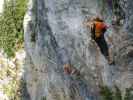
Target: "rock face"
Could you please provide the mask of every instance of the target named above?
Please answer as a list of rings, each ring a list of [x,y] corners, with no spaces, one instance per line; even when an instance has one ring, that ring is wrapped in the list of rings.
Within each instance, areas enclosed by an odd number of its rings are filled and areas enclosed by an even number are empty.
[[[25,74],[24,76],[27,83],[27,88],[30,95],[31,100],[99,100],[98,85],[101,84],[105,84],[109,86],[118,85],[122,88],[132,85],[133,79],[132,71],[133,63],[133,46],[132,29],[133,29],[132,25],[133,20],[131,16],[133,15],[133,9],[129,10],[129,4],[132,9],[133,5],[131,0],[119,0],[118,4],[121,8],[120,10],[125,14],[125,18],[122,19],[127,23],[120,26],[113,26],[109,29],[108,33],[110,33],[113,38],[113,52],[116,62],[116,66],[109,66],[106,60],[97,49],[95,43],[90,42],[90,35],[89,31],[83,24],[87,15],[87,17],[91,17],[95,15],[102,14],[105,19],[107,23],[111,24],[111,19],[114,14],[112,8],[108,6],[109,2],[113,2],[110,0],[106,1],[98,0],[29,0],[28,9],[24,19],[24,27],[25,35],[24,33],[26,56],[27,54],[25,65]],[[70,64],[79,71],[81,75],[73,74],[68,75],[63,72],[63,68],[64,64]],[[124,82],[125,84],[121,84]]]

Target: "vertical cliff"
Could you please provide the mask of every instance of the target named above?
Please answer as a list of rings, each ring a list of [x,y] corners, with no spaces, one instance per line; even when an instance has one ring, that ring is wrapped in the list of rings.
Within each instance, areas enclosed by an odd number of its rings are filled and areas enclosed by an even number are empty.
[[[110,7],[112,0],[108,1],[102,0],[59,0],[29,0],[28,6],[28,10],[25,16],[24,21],[24,27],[25,35],[24,33],[26,56],[27,54],[25,65],[25,79],[27,84],[27,88],[31,98],[31,100],[85,100],[97,100],[99,95],[97,86],[100,84],[105,84],[109,86],[113,86],[115,84],[121,87],[130,86],[132,83],[132,73],[133,57],[132,36],[131,38],[132,30],[132,10],[129,10],[129,4],[131,8],[133,6],[130,2],[130,0],[120,0],[117,3],[119,6],[114,6],[114,2]],[[82,25],[86,18],[86,16],[91,18],[92,16],[101,14],[108,24],[112,24],[112,16],[122,16],[118,13],[123,11],[125,18],[121,17],[121,22],[124,21],[124,24],[120,25],[112,25],[108,31],[113,39],[113,54],[116,61],[116,66],[109,66],[105,58],[98,51],[95,44],[90,41],[90,35],[89,30]],[[63,69],[63,65],[67,63],[70,64],[79,71],[80,71],[80,75],[70,75],[64,74]],[[114,8],[118,8],[118,11],[115,13]],[[124,83],[126,78],[126,84],[122,84],[123,81]]]

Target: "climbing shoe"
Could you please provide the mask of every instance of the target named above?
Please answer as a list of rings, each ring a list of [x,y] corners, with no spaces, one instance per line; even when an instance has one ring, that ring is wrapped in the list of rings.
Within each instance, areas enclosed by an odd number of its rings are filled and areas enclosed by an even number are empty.
[[[108,61],[108,64],[111,65],[115,65],[115,61]]]
[[[109,66],[110,65],[115,65],[115,61],[113,60],[111,56],[108,56],[107,58]]]

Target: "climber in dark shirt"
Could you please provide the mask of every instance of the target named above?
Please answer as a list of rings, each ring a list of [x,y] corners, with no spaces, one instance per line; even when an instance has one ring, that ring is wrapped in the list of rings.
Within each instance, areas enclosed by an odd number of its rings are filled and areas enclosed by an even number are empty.
[[[93,19],[86,22],[85,25],[90,28],[91,32],[91,37],[96,43],[100,49],[101,52],[108,61],[108,63],[111,64],[109,65],[114,64],[114,62],[111,58],[111,55],[110,55],[108,46],[104,36],[104,34],[106,31],[108,27],[107,26],[101,18],[97,16],[98,17],[93,18]]]

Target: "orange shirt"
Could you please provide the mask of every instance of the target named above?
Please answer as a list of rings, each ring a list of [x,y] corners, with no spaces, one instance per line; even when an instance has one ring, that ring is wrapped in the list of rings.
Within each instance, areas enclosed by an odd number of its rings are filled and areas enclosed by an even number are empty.
[[[104,22],[100,22],[96,21],[94,22],[95,24],[95,34],[96,38],[99,38],[103,33],[103,29],[106,29],[107,27]]]

